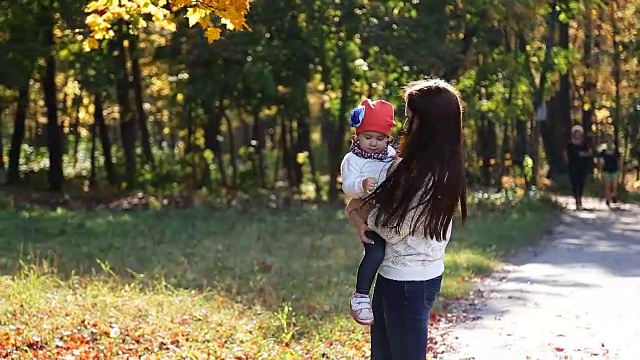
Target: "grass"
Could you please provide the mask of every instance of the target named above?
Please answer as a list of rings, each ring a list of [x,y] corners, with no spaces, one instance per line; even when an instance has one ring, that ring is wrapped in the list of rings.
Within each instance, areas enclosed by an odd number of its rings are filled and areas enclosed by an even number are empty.
[[[0,358],[54,358],[72,355],[77,358],[218,359],[344,359],[365,357],[369,351],[366,328],[356,325],[348,316],[348,299],[353,289],[361,248],[339,209],[267,210],[243,214],[230,210],[209,210],[201,208],[179,211],[116,212],[96,211],[83,212],[3,211],[0,218]],[[471,278],[490,272],[498,264],[502,255],[537,238],[555,209],[548,201],[540,200],[502,205],[498,207],[476,204],[468,224],[454,233],[446,258],[447,268],[442,292],[443,298],[461,298],[472,288]]]

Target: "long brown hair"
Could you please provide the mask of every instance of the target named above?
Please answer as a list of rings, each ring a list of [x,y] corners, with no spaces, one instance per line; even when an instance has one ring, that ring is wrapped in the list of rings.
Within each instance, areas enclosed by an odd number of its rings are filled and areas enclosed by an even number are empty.
[[[399,229],[404,221],[410,221],[412,235],[421,230],[425,237],[442,241],[445,237],[459,202],[463,224],[467,216],[466,195],[466,180],[463,158],[463,130],[462,119],[463,111],[459,93],[452,85],[441,79],[428,79],[410,83],[405,88],[404,100],[408,111],[407,124],[401,139],[399,155],[402,159],[375,191],[365,198],[365,203],[374,204],[379,209],[375,218],[375,226]],[[406,219],[411,209],[416,209],[416,218]]]

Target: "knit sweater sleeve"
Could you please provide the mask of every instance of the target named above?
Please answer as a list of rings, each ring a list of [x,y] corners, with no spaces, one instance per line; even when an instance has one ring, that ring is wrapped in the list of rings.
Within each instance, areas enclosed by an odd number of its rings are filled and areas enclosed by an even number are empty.
[[[398,243],[409,236],[410,233],[405,220],[399,230],[393,228],[380,226],[381,227],[375,226],[375,221],[377,214],[377,208],[374,208],[370,213],[368,217],[367,221],[369,228],[377,233],[384,238],[386,242],[390,244],[394,244]]]
[[[361,198],[367,195],[367,194],[363,187],[362,182],[366,177],[361,173],[360,168],[357,163],[358,158],[349,153],[343,158],[341,165],[342,189],[346,195],[351,198]]]

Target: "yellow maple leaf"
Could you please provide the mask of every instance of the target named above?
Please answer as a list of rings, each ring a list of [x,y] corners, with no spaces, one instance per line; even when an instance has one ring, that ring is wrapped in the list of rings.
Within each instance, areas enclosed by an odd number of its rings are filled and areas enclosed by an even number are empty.
[[[100,26],[103,20],[100,15],[96,14],[90,14],[85,20],[85,24],[87,25],[92,29],[96,28]]]
[[[91,37],[88,37],[83,43],[83,49],[85,52],[89,52],[98,48],[99,47],[99,43],[98,42],[95,38]]]
[[[113,14],[109,12],[107,12],[102,16],[102,20],[107,23],[110,23],[113,19]]]
[[[161,28],[167,31],[171,32],[175,32],[177,29],[176,23],[171,21],[164,21],[159,24],[161,24]]]
[[[227,29],[232,30],[235,28],[235,27],[231,20],[223,17],[221,19],[221,23],[226,26]]]
[[[172,3],[175,7],[180,8],[187,6],[191,4],[191,0],[173,0]]]
[[[215,27],[211,26],[206,29],[205,34],[206,37],[209,43],[213,43],[216,40],[220,38],[220,36],[221,30]]]
[[[98,40],[107,39],[111,38],[110,37],[109,35],[112,33],[112,29],[108,32],[103,29],[97,29],[92,32],[91,37]]]
[[[203,9],[192,7],[187,10],[187,14],[184,16],[188,18],[189,26],[189,27],[193,27],[196,23],[199,23],[202,19],[207,17],[208,16],[208,12],[201,10]]]
[[[90,13],[96,11],[102,10],[108,6],[108,0],[96,0],[98,1],[93,1],[89,3],[85,9],[85,12]]]

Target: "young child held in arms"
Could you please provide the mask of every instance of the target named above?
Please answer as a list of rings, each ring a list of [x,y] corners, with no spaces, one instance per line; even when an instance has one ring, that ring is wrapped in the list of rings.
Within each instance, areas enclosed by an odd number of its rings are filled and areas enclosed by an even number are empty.
[[[344,157],[341,165],[342,187],[345,194],[351,199],[360,199],[365,197],[373,191],[381,180],[385,178],[388,167],[397,152],[390,145],[392,140],[391,134],[394,123],[394,109],[391,104],[383,100],[373,101],[366,99],[352,111],[350,121],[351,127],[355,128],[355,134],[349,151]],[[373,323],[373,315],[370,298],[370,290],[376,274],[385,254],[385,242],[383,238],[373,231],[367,231],[366,235],[373,243],[364,243],[365,252],[358,268],[355,293],[351,296],[350,311],[356,322],[363,325],[369,325]]]

